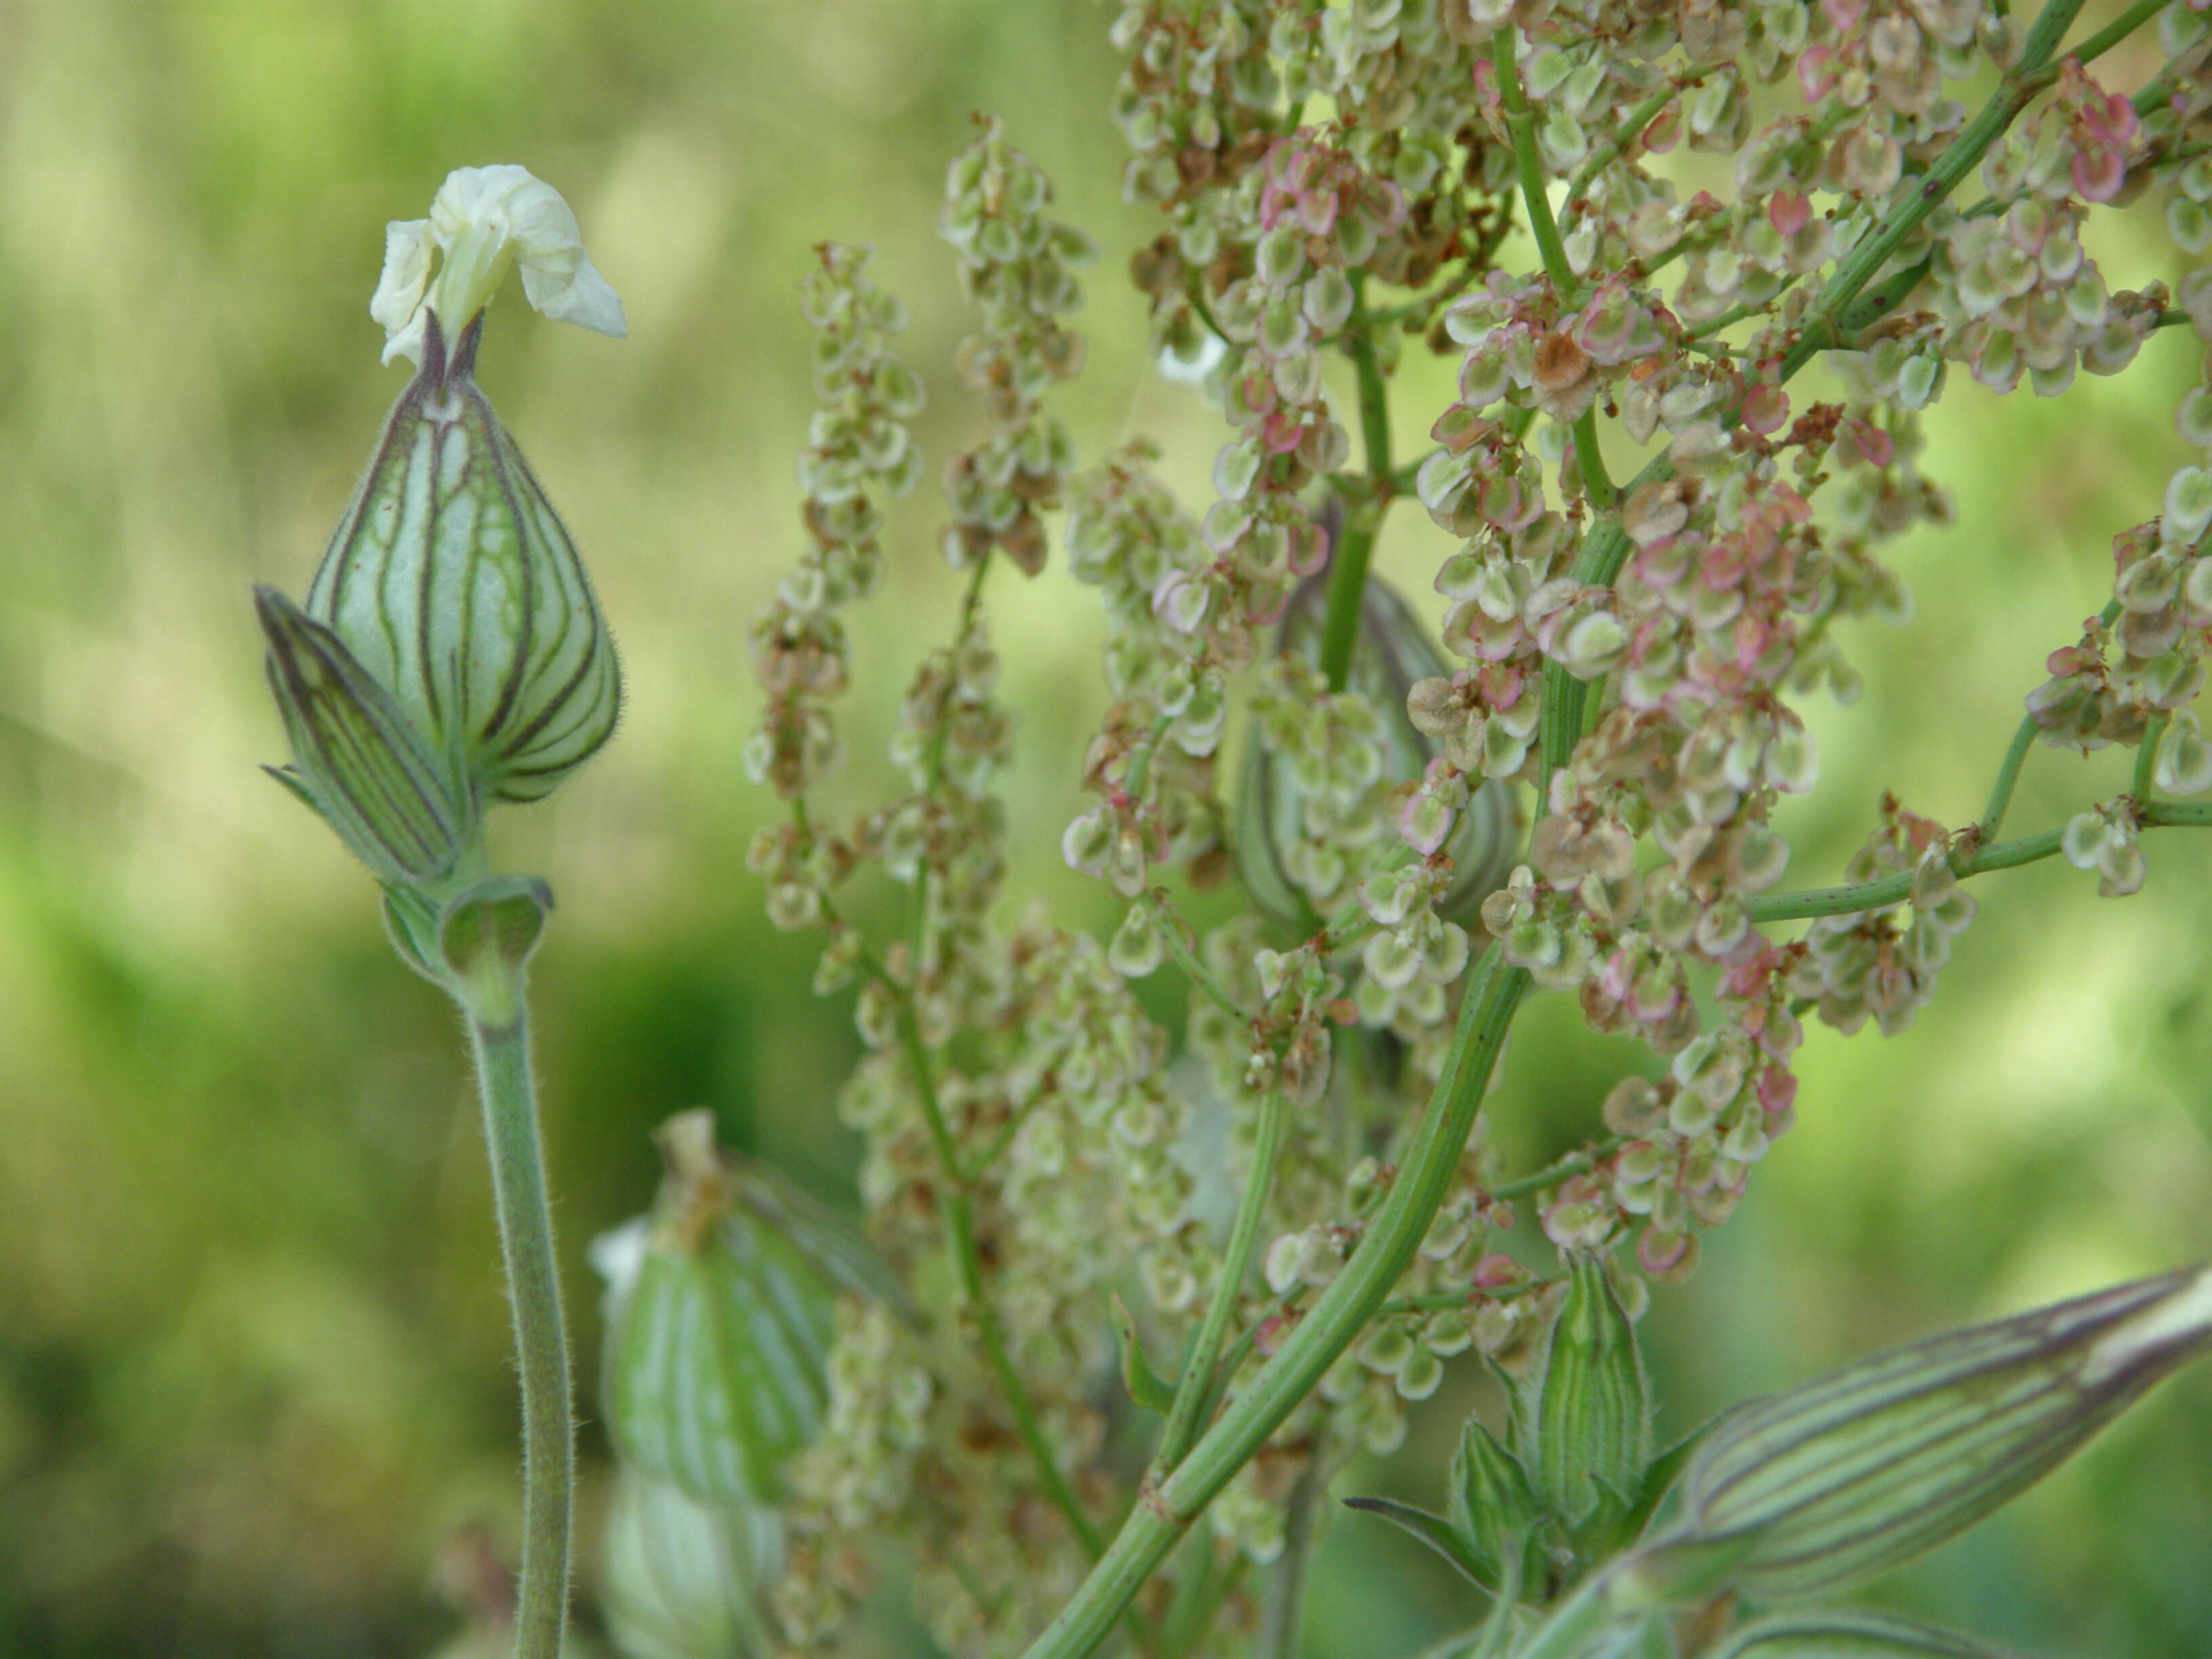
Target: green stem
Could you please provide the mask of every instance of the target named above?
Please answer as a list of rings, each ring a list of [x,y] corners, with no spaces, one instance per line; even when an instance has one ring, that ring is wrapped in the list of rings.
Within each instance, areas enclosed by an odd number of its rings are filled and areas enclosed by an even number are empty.
[[[1832,916],[1875,909],[1903,902],[1911,893],[1916,873],[1909,870],[1873,880],[1827,888],[1757,896],[1749,901],[1748,910],[1754,923]],[[2053,830],[2042,835],[1992,844],[1955,863],[1959,875],[1967,877],[1992,870],[2015,867],[2051,856],[2060,851],[2062,831]]]
[[[1132,751],[1124,781],[1125,793],[1139,803],[1143,800],[1152,766],[1159,747],[1173,727],[1176,716],[1162,714],[1145,738]]]
[[[2132,798],[2139,804],[2150,800],[2153,787],[2153,776],[2159,751],[2167,727],[2168,717],[2161,714],[2150,718],[2136,756],[2130,792]]]
[[[517,971],[505,1009],[496,1011],[459,993],[481,1095],[492,1183],[515,1334],[521,1394],[524,1451],[523,1533],[514,1650],[520,1659],[560,1659],[567,1611],[574,1463],[567,1346],[528,1044],[527,1021]]]
[[[1617,507],[1620,493],[1606,470],[1598,441],[1595,407],[1585,410],[1573,424],[1576,460],[1583,481],[1585,491],[1592,504],[1601,513],[1609,513]]]
[[[1409,1143],[1399,1174],[1347,1263],[1242,1395],[1235,1398],[1165,1481],[1144,1489],[1120,1532],[1083,1584],[1029,1650],[1028,1659],[1077,1659],[1094,1650],[1182,1533],[1290,1414],[1359,1334],[1408,1265],[1454,1180],[1469,1131],[1512,1019],[1530,982],[1525,970],[1505,967],[1494,945],[1484,957],[1467,992],[1439,1082]]]
[[[1227,1016],[1242,1024],[1249,1025],[1255,1016],[1241,1006],[1218,979],[1206,967],[1183,934],[1183,921],[1162,892],[1156,891],[1152,900],[1163,913],[1159,918],[1160,935],[1166,951],[1192,985]]]
[[[957,684],[959,659],[977,623],[984,582],[994,561],[988,551],[978,556],[963,595],[950,655],[946,688],[936,710],[936,726],[926,752],[921,793],[926,800],[933,800],[943,785],[951,696]],[[909,969],[913,983],[919,985],[924,977],[929,942],[931,893],[933,866],[925,859],[915,876],[909,946],[912,958]]]
[[[1572,307],[1579,288],[1570,264],[1548,198],[1547,183],[1535,140],[1534,115],[1518,75],[1516,46],[1518,30],[1501,27],[1493,36],[1492,55],[1508,129],[1511,137],[1519,186],[1529,222],[1545,268],[1563,310]]]
[[[1355,371],[1360,423],[1370,489],[1367,499],[1349,507],[1338,547],[1334,550],[1318,665],[1333,693],[1344,691],[1358,633],[1365,583],[1374,545],[1391,493],[1391,439],[1386,390],[1376,356],[1364,305],[1364,273],[1352,275],[1353,309],[1346,329],[1346,347]]]
[[[2124,40],[2136,29],[2154,19],[2172,0],[2139,0],[2106,27],[2090,36],[2066,55],[2086,65]]]
[[[1245,1577],[1250,1560],[1239,1550],[1225,1565],[1214,1563],[1212,1538],[1201,1534],[1196,1544],[1205,1553],[1193,1577],[1178,1584],[1176,1595],[1161,1626],[1155,1659],[1179,1659],[1194,1650]]]
[[[1254,1649],[1255,1659],[1297,1659],[1308,1566],[1316,1529],[1317,1510],[1327,1485],[1317,1455],[1297,1477],[1289,1498],[1284,1550],[1271,1567],[1261,1604],[1260,1626]]]
[[[1627,1144],[1623,1137],[1613,1136],[1563,1158],[1543,1170],[1486,1190],[1486,1196],[1492,1200],[1508,1200],[1556,1186],[1578,1174],[1584,1173]]]
[[[1264,1223],[1267,1200],[1285,1128],[1287,1105],[1280,1090],[1270,1090],[1261,1097],[1251,1164],[1225,1251],[1221,1273],[1196,1336],[1184,1358],[1178,1387],[1153,1464],[1155,1479],[1172,1471],[1188,1450],[1200,1427],[1203,1410],[1210,1399],[1222,1343],[1252,1263]]]
[[[2021,720],[2002,759],[1986,809],[1978,826],[1981,839],[1986,842],[1995,839],[2008,808],[2021,773],[2039,729],[2032,715]]]

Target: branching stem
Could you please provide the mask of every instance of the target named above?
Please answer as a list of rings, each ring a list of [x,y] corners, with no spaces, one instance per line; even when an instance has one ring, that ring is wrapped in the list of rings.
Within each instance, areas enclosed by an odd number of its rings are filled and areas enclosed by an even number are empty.
[[[1287,1104],[1279,1089],[1268,1091],[1261,1099],[1252,1161],[1225,1250],[1221,1273],[1198,1333],[1184,1358],[1181,1377],[1153,1465],[1156,1477],[1173,1471],[1195,1439],[1209,1401],[1222,1343],[1255,1255],[1284,1128]]]
[[[1470,1128],[1514,1015],[1529,983],[1526,971],[1505,967],[1493,946],[1473,973],[1438,1084],[1407,1148],[1401,1170],[1346,1266],[1243,1394],[1235,1398],[1166,1480],[1147,1486],[1104,1556],[1030,1651],[1028,1659],[1075,1659],[1091,1651],[1186,1529],[1297,1406],[1366,1325],[1414,1255],[1454,1178]]]

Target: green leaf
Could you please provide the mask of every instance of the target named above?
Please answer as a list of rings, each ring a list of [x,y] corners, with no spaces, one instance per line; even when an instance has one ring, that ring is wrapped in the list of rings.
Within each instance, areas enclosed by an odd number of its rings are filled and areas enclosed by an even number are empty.
[[[1133,1316],[1118,1293],[1110,1297],[1109,1316],[1120,1353],[1121,1374],[1130,1398],[1139,1408],[1164,1416],[1171,1411],[1176,1392],[1176,1385],[1159,1376],[1149,1362]]]
[[[1372,1497],[1352,1497],[1343,1500],[1346,1507],[1387,1520],[1436,1552],[1474,1583],[1486,1589],[1494,1589],[1497,1583],[1493,1565],[1479,1560],[1456,1528],[1444,1518],[1392,1499]]]

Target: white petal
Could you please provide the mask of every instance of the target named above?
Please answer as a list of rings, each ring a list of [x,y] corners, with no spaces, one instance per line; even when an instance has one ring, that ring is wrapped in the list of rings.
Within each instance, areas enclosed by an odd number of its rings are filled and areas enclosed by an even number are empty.
[[[616,338],[627,337],[626,319],[620,299],[586,254],[579,252],[577,265],[565,280],[559,281],[526,258],[520,264],[526,295],[540,312],[550,319],[574,324]]]
[[[428,220],[388,222],[385,260],[380,281],[369,306],[370,316],[387,331],[384,362],[402,352],[412,358],[419,356],[422,326],[420,313],[428,282],[432,242],[431,226]]]

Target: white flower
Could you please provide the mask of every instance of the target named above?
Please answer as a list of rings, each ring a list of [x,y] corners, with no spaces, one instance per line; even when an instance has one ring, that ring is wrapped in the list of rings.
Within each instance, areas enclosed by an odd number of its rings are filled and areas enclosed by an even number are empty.
[[[458,168],[449,174],[435,196],[427,219],[388,223],[385,265],[369,310],[387,331],[384,362],[399,354],[419,362],[426,312],[435,311],[449,337],[455,337],[497,289],[510,264],[520,264],[526,297],[546,316],[621,338],[628,331],[620,300],[583,250],[577,219],[559,192],[518,165]]]

